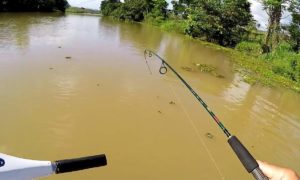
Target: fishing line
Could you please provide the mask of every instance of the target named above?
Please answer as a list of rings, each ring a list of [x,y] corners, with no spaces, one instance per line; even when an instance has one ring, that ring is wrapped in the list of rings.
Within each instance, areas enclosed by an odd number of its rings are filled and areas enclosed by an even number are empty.
[[[153,54],[162,61],[161,68],[160,66],[159,73],[162,74],[166,74],[167,72],[167,67],[171,69],[173,72],[183,83],[191,92],[194,96],[202,105],[207,111],[213,119],[218,125],[222,130],[224,133],[228,138],[232,136],[222,123],[217,117],[210,109],[207,105],[200,97],[192,88],[175,70],[163,59],[158,55],[152,51],[148,50],[145,50],[144,53],[145,60],[147,56],[147,53],[149,57],[152,57]]]
[[[216,123],[226,136],[228,138],[227,140],[232,149],[243,165],[247,171],[253,175],[256,180],[268,180],[268,179],[263,173],[259,167],[258,163],[257,162],[250,153],[245,147],[239,140],[238,138],[230,133],[223,124],[218,118],[210,109],[208,106],[202,99],[185,80],[178,74],[176,70],[171,67],[166,61],[153,51],[145,49],[144,54],[144,58],[147,59],[147,54],[150,58],[154,55],[160,60],[162,64],[161,65],[159,71],[160,74],[166,74],[169,68],[180,80],[189,90],[194,96],[198,101],[205,109]]]
[[[220,168],[218,167],[216,162],[215,159],[212,154],[209,150],[209,149],[205,143],[196,126],[194,122],[191,118],[186,109],[183,105],[181,105],[182,103],[178,96],[177,95],[172,85],[169,85],[169,87],[172,91],[176,100],[177,100],[180,107],[189,121],[189,122],[201,143],[206,151],[208,153],[209,157],[213,163],[213,164],[217,170],[218,174],[220,175],[221,179],[225,179],[224,176],[220,170]]]
[[[146,58],[145,57],[146,64],[148,68],[149,73],[152,75],[152,72],[150,67]]]
[[[219,167],[218,167],[216,162],[212,154],[209,150],[209,149],[205,143],[198,130],[195,124],[188,113],[186,109],[181,105],[181,101],[178,97],[173,87],[169,84],[169,88],[170,88],[175,98],[179,103],[179,106],[182,110],[189,121],[189,122],[193,129],[196,135],[200,141],[204,148],[208,154],[213,164],[217,170],[218,173],[221,178],[221,179],[225,179]],[[162,63],[159,69],[159,73],[163,75],[167,73],[167,68],[163,62]],[[151,75],[152,73],[152,72],[148,63],[147,58],[145,58],[146,62],[146,64],[150,73]],[[152,54],[149,54],[149,57],[152,57]]]

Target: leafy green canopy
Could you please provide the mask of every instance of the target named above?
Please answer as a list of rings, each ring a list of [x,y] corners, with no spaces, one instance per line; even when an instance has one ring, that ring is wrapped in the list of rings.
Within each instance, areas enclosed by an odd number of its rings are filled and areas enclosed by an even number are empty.
[[[196,1],[194,0],[172,0],[171,2],[173,6],[173,12],[176,14],[174,15],[178,15],[185,19],[187,18],[188,14],[187,10],[189,10],[187,9],[196,3]]]
[[[300,49],[300,12],[294,12],[292,15],[293,19],[292,17],[292,22],[290,26],[289,25],[288,30],[290,34],[290,41],[292,46],[294,50],[294,51],[299,53]]]
[[[65,10],[69,5],[67,1],[65,0],[0,0],[0,12],[3,11],[52,11],[56,10],[65,11]]]
[[[267,32],[264,44],[263,45],[264,52],[267,53],[273,51],[276,46],[279,45],[282,40],[282,30],[284,26],[281,23],[282,16],[285,11],[288,11],[292,13],[292,14],[298,10],[299,13],[300,0],[259,0],[263,3],[264,7],[264,10],[267,12],[268,16],[268,25]],[[294,33],[295,27],[294,25],[290,30],[294,31],[289,33]]]
[[[164,0],[127,0],[123,3],[122,3],[118,0],[105,0],[101,2],[101,6],[100,9],[102,14],[106,16],[112,16],[125,20],[142,21],[144,20],[146,15],[149,15],[157,17],[159,16],[166,17],[167,9],[167,2]]]
[[[246,26],[249,25],[252,20],[252,16],[250,10],[250,3],[246,0],[204,0],[189,8],[188,17],[188,26],[185,32],[193,37],[202,38],[210,42],[214,42],[224,46],[235,46],[242,38],[246,31]]]
[[[122,3],[118,0],[105,0],[101,2],[100,10],[102,14],[102,15],[107,16],[109,16],[113,14],[115,10],[119,8],[121,4]]]

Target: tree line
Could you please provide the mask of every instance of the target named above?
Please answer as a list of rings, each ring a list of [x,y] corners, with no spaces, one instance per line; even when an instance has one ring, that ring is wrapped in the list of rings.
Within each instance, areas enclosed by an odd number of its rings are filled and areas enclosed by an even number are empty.
[[[103,0],[99,9],[104,16],[112,16],[122,20],[131,20],[140,22],[150,18],[160,20],[177,19],[185,22],[184,33],[196,38],[199,38],[225,46],[233,47],[246,38],[247,35],[251,30],[256,29],[255,23],[251,14],[250,7],[250,3],[246,0],[174,0],[171,2],[173,6],[172,10],[167,9],[168,3],[164,0],[126,0],[122,2],[119,0]],[[300,43],[299,39],[300,29],[299,0],[259,0],[262,4],[269,17],[267,32],[266,37],[262,43],[262,48],[264,52],[270,52],[280,43],[280,39],[286,31],[290,36],[290,42],[295,50],[296,51],[300,51]],[[287,27],[283,26],[280,22],[284,11],[289,11],[292,15],[292,24]]]
[[[65,0],[0,0],[0,12],[7,11],[53,11],[57,10],[62,11],[64,12],[65,10],[69,5],[67,1]]]
[[[100,9],[104,16],[113,16],[119,19],[125,20],[142,21],[146,19],[154,19],[161,21],[169,19],[177,19],[185,22],[184,32],[189,35],[196,38],[204,38],[208,41],[217,43],[224,46],[235,46],[241,39],[245,32],[246,27],[250,24],[252,17],[250,11],[250,3],[245,0],[186,0],[172,1],[173,6],[173,10],[167,10],[168,3],[164,0],[127,0],[123,3],[118,0],[103,0]]]

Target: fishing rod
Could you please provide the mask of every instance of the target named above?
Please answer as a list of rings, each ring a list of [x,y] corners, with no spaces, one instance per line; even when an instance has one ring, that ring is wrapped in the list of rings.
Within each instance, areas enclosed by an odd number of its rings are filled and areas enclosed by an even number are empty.
[[[253,175],[256,180],[268,180],[268,179],[263,173],[259,167],[258,163],[257,162],[246,148],[239,140],[238,138],[230,133],[223,124],[218,118],[210,109],[208,106],[202,99],[185,80],[178,74],[176,70],[169,65],[164,59],[154,52],[146,49],[144,52],[144,56],[147,64],[148,66],[147,59],[147,55],[151,58],[154,54],[162,63],[159,69],[159,73],[162,74],[166,74],[169,68],[181,81],[189,90],[205,109],[217,124],[226,136],[228,139],[227,141],[247,171]]]
[[[65,173],[82,170],[92,168],[103,166],[107,165],[107,160],[105,154],[69,159],[53,161],[46,161],[32,160],[20,158],[0,153],[0,179],[7,180],[29,180],[38,178],[48,176],[52,174],[58,174]]]

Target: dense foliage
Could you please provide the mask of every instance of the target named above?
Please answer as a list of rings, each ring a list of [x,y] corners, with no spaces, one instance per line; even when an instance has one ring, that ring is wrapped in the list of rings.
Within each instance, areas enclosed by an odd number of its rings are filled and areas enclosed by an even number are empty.
[[[290,41],[294,51],[298,53],[299,53],[300,49],[300,13],[293,13],[292,15],[293,19],[292,17],[292,22],[290,26],[288,28],[290,35],[291,36]]]
[[[190,8],[188,20],[187,34],[191,35],[193,37],[197,37],[204,38],[210,42],[215,42],[223,46],[234,46],[241,41],[243,36],[246,32],[246,27],[251,23],[252,17],[250,10],[250,3],[246,0],[212,0],[208,1],[204,0],[195,4]]]
[[[102,15],[107,16],[113,15],[115,10],[116,10],[120,7],[121,3],[119,0],[105,0],[101,2],[100,10],[102,14]]]
[[[246,28],[252,20],[252,17],[250,11],[250,3],[245,0],[197,0],[187,0],[171,1],[175,9],[168,11],[167,9],[168,3],[164,0],[127,0],[123,3],[118,0],[104,0],[101,4],[101,11],[104,16],[113,16],[125,20],[141,21],[146,20],[161,22],[163,20],[169,24],[167,25],[173,24],[167,20],[177,19],[185,22],[179,22],[181,30],[184,24],[185,33],[193,37],[202,38],[208,41],[217,43],[224,46],[234,46],[241,41],[246,32]]]
[[[188,15],[188,11],[187,13],[189,7],[194,3],[194,0],[177,0],[179,1],[174,0],[172,1],[171,2],[173,6],[173,13],[177,16],[179,16],[184,19],[187,19]]]
[[[0,12],[3,11],[52,11],[56,10],[65,11],[66,7],[68,7],[68,2],[65,0],[0,0]]]
[[[102,14],[106,16],[113,16],[123,20],[130,20],[137,21],[139,22],[144,20],[146,16],[153,17],[159,17],[166,18],[167,14],[167,2],[164,0],[127,0],[123,3],[122,3],[118,0],[105,0],[101,2],[101,5],[100,9]]]
[[[292,49],[291,45],[287,43],[281,43],[271,52],[273,53],[266,54],[262,56],[262,59],[268,62],[272,62],[270,63],[272,66],[272,70],[275,74],[279,74],[292,80],[296,82],[300,83],[300,54],[296,54]]]
[[[264,6],[264,8],[269,17],[268,18],[268,24],[266,36],[265,40],[263,44],[263,49],[265,53],[268,53],[272,51],[282,40],[281,41],[282,33],[282,27],[281,20],[284,12],[289,11],[292,13],[298,12],[296,11],[299,10],[300,2],[299,0],[261,0]]]

